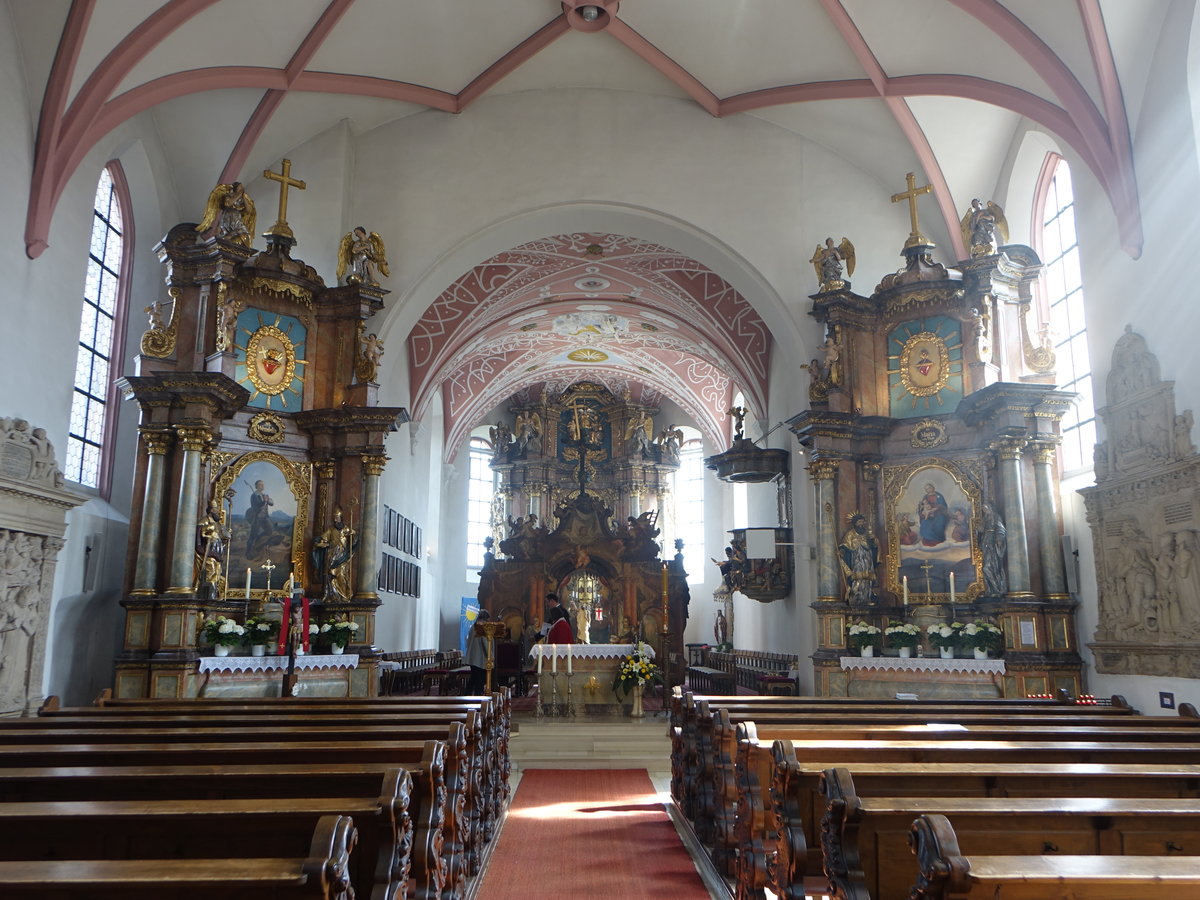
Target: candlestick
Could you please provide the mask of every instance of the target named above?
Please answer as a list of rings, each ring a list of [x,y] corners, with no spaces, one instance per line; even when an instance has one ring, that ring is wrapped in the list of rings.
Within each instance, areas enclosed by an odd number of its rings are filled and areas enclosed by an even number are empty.
[[[251,577],[252,571],[250,567],[247,567],[246,571],[245,594],[245,600],[251,600]]]
[[[949,598],[952,605],[955,601],[955,582],[954,573],[950,571],[949,580]]]
[[[568,676],[573,675],[572,660],[572,645],[568,644],[567,646],[566,665],[566,672]]]
[[[908,581],[907,576],[903,576],[902,582],[903,588],[903,605],[906,606],[908,605]]]

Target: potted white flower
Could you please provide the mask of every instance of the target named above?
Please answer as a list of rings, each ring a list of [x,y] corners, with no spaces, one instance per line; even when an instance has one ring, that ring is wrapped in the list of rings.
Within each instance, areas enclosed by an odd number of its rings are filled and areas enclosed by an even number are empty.
[[[883,630],[889,644],[897,649],[899,657],[906,658],[911,656],[912,648],[916,647],[920,640],[920,628],[912,623],[902,623],[893,621]]]
[[[962,633],[964,642],[974,650],[975,659],[988,659],[990,653],[1001,649],[1003,640],[1001,628],[985,620],[976,620],[964,627]]]
[[[964,626],[960,622],[934,624],[927,627],[926,631],[932,645],[939,649],[941,658],[947,659],[954,658],[955,647],[961,640],[960,633]]]
[[[279,621],[271,619],[248,618],[245,625],[246,639],[250,645],[252,655],[258,657],[265,656],[267,645],[275,643],[278,635]]]
[[[874,647],[878,643],[881,630],[875,625],[860,620],[849,624],[847,631],[847,645],[852,649],[858,650],[861,656],[870,657],[874,655]]]
[[[225,616],[218,616],[214,619],[208,620],[204,623],[202,631],[204,638],[214,646],[214,655],[224,657],[230,655],[231,651],[243,643],[246,632],[244,626]]]
[[[329,643],[331,653],[340,654],[344,652],[344,648],[353,638],[359,627],[357,623],[343,619],[324,623],[320,628],[320,633],[325,642]]]

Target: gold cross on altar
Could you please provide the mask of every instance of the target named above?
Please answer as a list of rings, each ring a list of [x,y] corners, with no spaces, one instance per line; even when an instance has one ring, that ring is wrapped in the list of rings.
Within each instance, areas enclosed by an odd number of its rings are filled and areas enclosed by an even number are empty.
[[[926,185],[920,188],[916,187],[916,176],[911,172],[906,175],[907,190],[891,195],[891,202],[895,203],[907,200],[909,204],[911,227],[910,234],[904,246],[927,245],[931,243],[919,232],[917,205],[917,197],[922,194],[932,192],[932,185]]]
[[[266,234],[283,236],[289,238],[294,238],[293,232],[286,222],[288,188],[293,187],[300,190],[306,189],[306,182],[290,177],[291,161],[286,158],[282,160],[281,173],[276,173],[268,169],[262,173],[265,178],[279,182],[281,186],[277,221]]]

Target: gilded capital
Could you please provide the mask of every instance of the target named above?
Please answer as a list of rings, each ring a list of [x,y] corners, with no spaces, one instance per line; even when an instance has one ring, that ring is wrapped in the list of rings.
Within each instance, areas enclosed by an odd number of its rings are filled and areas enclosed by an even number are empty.
[[[882,463],[871,461],[873,462],[864,462],[860,464],[862,473],[865,480],[874,482],[879,480],[882,470]]]
[[[1023,438],[1004,438],[992,442],[989,446],[990,449],[998,454],[1001,460],[1011,461],[1020,459],[1022,450],[1026,445],[1027,441]]]
[[[377,476],[381,475],[386,465],[388,458],[386,455],[380,454],[378,455],[364,455],[362,458],[362,463],[364,474],[371,476]]]
[[[313,463],[316,474],[319,479],[328,480],[333,478],[335,473],[335,466],[333,462],[329,460],[324,460]]]
[[[836,474],[838,469],[838,462],[833,460],[815,460],[807,467],[810,474],[810,478],[815,482],[825,480],[832,480]]]
[[[173,437],[171,432],[146,428],[140,428],[141,433],[147,453],[153,455],[165,455],[168,450]]]
[[[1032,443],[1034,463],[1041,465],[1053,465],[1055,461],[1057,445],[1053,442],[1040,441]]]
[[[203,426],[177,425],[175,429],[178,438],[185,452],[190,451],[200,452],[204,450],[212,435],[209,429]]]

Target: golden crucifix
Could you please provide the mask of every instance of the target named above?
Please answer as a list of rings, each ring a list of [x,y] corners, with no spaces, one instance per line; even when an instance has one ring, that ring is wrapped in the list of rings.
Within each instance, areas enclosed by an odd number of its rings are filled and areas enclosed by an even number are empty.
[[[275,235],[290,238],[295,237],[286,220],[287,212],[287,198],[289,186],[301,190],[306,189],[306,182],[290,177],[291,161],[286,158],[282,160],[281,173],[276,173],[270,170],[264,170],[263,177],[281,183],[278,215],[276,223],[266,232],[266,236]]]
[[[926,185],[920,188],[916,187],[916,176],[911,172],[906,175],[907,190],[891,195],[891,202],[895,203],[907,200],[909,207],[911,227],[911,232],[905,243],[905,247],[924,245],[933,245],[920,233],[918,223],[917,197],[922,194],[932,192],[932,185]]]

